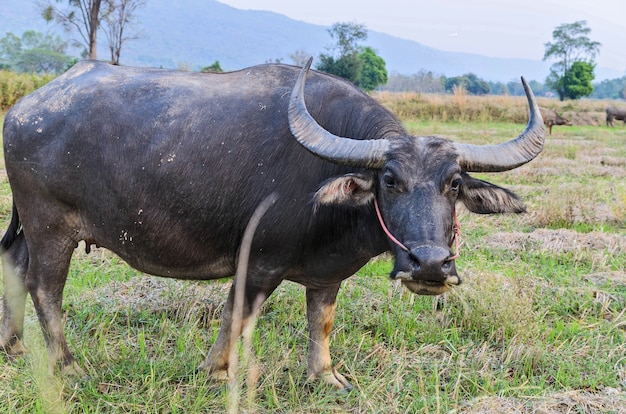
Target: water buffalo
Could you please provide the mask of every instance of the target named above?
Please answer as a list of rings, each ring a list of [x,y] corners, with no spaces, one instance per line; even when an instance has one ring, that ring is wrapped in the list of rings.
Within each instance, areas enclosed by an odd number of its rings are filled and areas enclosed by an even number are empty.
[[[50,365],[69,373],[82,373],[66,344],[62,323],[62,295],[72,254],[80,241],[112,250],[133,267],[149,274],[182,279],[213,279],[233,276],[245,225],[258,204],[272,193],[277,199],[260,221],[251,246],[244,302],[244,324],[257,297],[268,297],[284,279],[305,285],[309,334],[308,375],[343,389],[352,387],[332,366],[329,345],[339,285],[373,257],[390,250],[396,258],[390,277],[417,294],[439,294],[460,283],[454,260],[455,205],[460,202],[477,214],[524,212],[524,205],[512,192],[470,176],[468,172],[499,172],[519,167],[536,157],[543,149],[544,126],[532,92],[522,78],[531,111],[528,126],[519,137],[498,145],[463,144],[432,136],[411,136],[388,110],[347,81],[309,69],[311,61],[303,68],[276,64],[262,65],[220,75],[115,66],[93,61],[83,61],[39,90],[20,100],[6,115],[3,134],[6,169],[13,195],[12,219],[3,240],[4,304],[0,334],[0,347],[10,355],[26,351],[22,342],[25,299],[30,293],[47,343]],[[224,308],[220,332],[201,368],[221,379],[228,375],[228,359],[232,344],[233,289]]]
[[[548,127],[549,134],[551,135],[553,125],[560,125],[573,126],[572,122],[565,118],[559,115],[555,110],[546,108],[540,107],[541,114],[545,125]]]
[[[609,106],[605,108],[606,114],[606,122],[607,126],[613,127],[613,119],[617,120],[621,120],[624,122],[622,126],[626,125],[626,109],[622,108],[618,108],[614,106]]]

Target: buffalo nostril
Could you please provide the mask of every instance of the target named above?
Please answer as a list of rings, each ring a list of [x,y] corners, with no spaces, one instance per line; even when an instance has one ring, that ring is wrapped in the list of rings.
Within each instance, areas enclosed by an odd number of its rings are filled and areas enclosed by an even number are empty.
[[[443,263],[442,268],[443,271],[449,271],[452,267],[452,261],[448,260]]]

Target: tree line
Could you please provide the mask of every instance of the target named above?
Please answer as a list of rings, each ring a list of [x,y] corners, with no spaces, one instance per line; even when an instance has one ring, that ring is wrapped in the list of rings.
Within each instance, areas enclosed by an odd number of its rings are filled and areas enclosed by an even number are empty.
[[[439,93],[453,93],[457,90],[461,90],[471,95],[500,95],[525,96],[521,83],[515,79],[508,82],[486,81],[471,73],[455,77],[446,77],[445,75],[433,73],[432,71],[421,70],[414,74],[408,75],[396,73],[389,73],[388,82],[376,89],[381,91],[398,92]],[[589,98],[600,99],[626,99],[626,75],[620,78],[605,80],[593,84],[593,91],[589,94]],[[532,79],[529,84],[536,96],[555,97],[557,96],[553,89],[546,84]]]

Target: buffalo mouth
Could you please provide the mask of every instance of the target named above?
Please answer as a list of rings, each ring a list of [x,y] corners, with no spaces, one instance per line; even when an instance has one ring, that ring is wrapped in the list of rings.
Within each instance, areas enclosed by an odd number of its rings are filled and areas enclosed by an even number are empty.
[[[414,248],[408,253],[400,252],[396,255],[396,261],[390,275],[391,279],[396,280],[400,280],[407,289],[414,293],[422,295],[439,295],[447,291],[454,286],[461,285],[461,279],[457,273],[454,259],[449,249],[436,246],[421,245],[421,246]]]
[[[423,295],[439,295],[444,293],[451,289],[453,286],[457,286],[461,284],[461,279],[457,276],[452,276],[443,281],[413,280],[401,280],[403,286],[404,286],[410,291],[416,294]]]

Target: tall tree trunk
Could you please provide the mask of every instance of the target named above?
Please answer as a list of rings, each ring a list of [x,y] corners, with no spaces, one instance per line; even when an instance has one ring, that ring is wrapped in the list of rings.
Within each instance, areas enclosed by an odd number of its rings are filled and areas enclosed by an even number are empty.
[[[99,13],[101,2],[101,0],[93,0],[91,5],[91,9],[89,15],[90,22],[89,27],[89,55],[90,59],[97,59],[97,34],[99,18]]]

